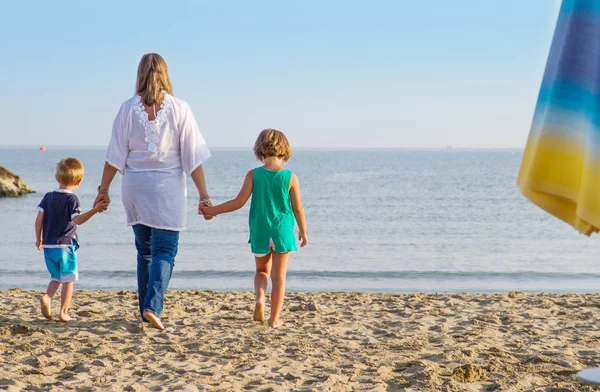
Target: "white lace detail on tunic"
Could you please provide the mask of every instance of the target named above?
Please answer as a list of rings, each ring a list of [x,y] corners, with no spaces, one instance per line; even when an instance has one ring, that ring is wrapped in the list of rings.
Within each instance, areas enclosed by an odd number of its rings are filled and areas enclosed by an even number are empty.
[[[154,120],[149,120],[149,116],[144,107],[141,96],[137,95],[136,98],[136,102],[133,107],[134,110],[138,116],[140,122],[144,128],[145,132],[145,140],[148,144],[148,150],[154,156],[158,155],[160,160],[164,159],[166,156],[168,151],[172,144],[170,138],[168,138],[169,144],[162,149],[159,149],[160,131],[161,126],[166,120],[168,115],[172,108],[172,104],[169,93],[163,92],[164,98]]]
[[[105,161],[123,173],[121,196],[129,225],[142,224],[154,228],[179,231],[185,228],[187,214],[186,177],[210,157],[210,153],[189,105],[184,101],[169,94],[165,94],[162,106],[155,121],[150,121],[139,96],[133,96],[122,104],[113,123],[112,134]]]

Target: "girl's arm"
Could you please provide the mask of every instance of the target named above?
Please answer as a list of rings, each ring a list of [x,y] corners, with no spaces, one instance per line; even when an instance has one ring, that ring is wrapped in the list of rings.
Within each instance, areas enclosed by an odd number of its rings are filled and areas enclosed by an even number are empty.
[[[36,242],[36,246],[38,250],[42,250],[42,232],[44,213],[38,210],[38,214],[36,218],[35,224]]]
[[[253,169],[247,173],[241,189],[235,199],[229,201],[219,205],[215,206],[207,206],[202,208],[202,213],[205,215],[215,216],[221,214],[230,212],[238,210],[244,206],[250,197],[252,193],[253,183]]]
[[[292,173],[292,178],[290,184],[290,192],[292,203],[292,208],[299,227],[299,239],[301,242],[301,247],[307,246],[308,240],[306,230],[306,225],[304,212],[301,199],[299,181],[296,175]]]

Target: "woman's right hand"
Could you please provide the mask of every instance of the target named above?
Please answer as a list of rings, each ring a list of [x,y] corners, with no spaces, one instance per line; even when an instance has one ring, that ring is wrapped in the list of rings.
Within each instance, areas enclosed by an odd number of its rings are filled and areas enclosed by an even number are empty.
[[[104,202],[102,203],[106,203],[106,209],[102,210],[104,211],[98,211],[101,212],[105,211],[108,207],[111,201],[109,194],[107,193],[98,192],[98,194],[94,202],[94,207],[99,203]]]
[[[94,206],[100,202],[105,202],[107,208],[111,201],[110,197],[108,193],[110,185],[112,182],[117,172],[117,168],[111,165],[107,162],[105,162],[101,180],[100,185],[98,188],[98,194],[94,202]]]

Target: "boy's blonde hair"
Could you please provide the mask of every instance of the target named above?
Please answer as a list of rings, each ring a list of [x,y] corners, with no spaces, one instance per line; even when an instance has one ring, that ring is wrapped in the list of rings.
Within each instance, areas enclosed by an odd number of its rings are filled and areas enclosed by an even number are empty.
[[[262,161],[269,157],[275,157],[280,158],[286,163],[292,156],[292,149],[284,133],[278,130],[272,129],[264,129],[259,135],[254,146],[254,152],[257,159]]]
[[[84,172],[84,167],[81,161],[76,158],[69,157],[61,159],[56,166],[56,179],[60,184],[70,186],[75,185],[82,180]]]
[[[163,90],[172,95],[172,88],[167,65],[163,57],[156,53],[149,53],[142,56],[139,63],[137,72],[136,91],[142,98],[143,103],[149,106],[162,103]]]

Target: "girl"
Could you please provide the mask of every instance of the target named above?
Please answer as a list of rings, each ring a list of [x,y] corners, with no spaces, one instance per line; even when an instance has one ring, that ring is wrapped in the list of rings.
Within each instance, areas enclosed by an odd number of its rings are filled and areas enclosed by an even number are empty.
[[[256,302],[253,320],[264,323],[265,298],[269,275],[272,280],[270,327],[275,329],[284,323],[279,318],[284,299],[287,265],[290,253],[297,250],[294,233],[294,216],[298,222],[300,247],[304,247],[308,243],[305,220],[300,194],[299,182],[297,176],[282,166],[292,157],[292,150],[285,135],[278,130],[266,129],[261,132],[254,146],[255,155],[264,165],[248,172],[237,198],[213,207],[204,205],[199,207],[199,213],[209,217],[241,209],[252,195],[249,219],[251,249],[255,256],[256,270],[254,281],[256,296]]]

